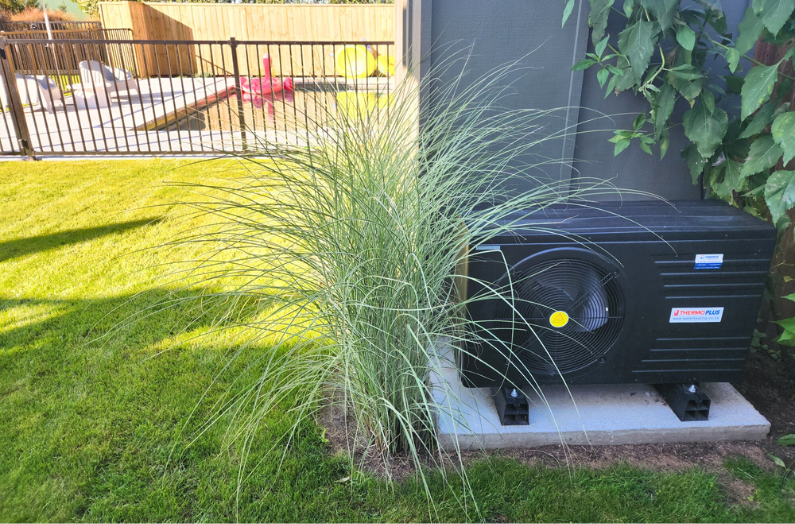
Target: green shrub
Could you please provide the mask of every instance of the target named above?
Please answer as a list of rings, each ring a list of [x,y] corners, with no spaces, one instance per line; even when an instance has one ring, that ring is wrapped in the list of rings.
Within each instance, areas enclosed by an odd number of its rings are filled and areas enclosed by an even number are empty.
[[[397,455],[440,469],[450,464],[464,476],[457,453],[441,450],[435,434],[433,392],[429,379],[443,364],[434,349],[441,339],[460,345],[475,335],[458,299],[457,287],[467,276],[458,270],[468,250],[513,227],[503,219],[516,209],[549,205],[616,191],[605,182],[580,180],[577,187],[545,177],[542,166],[559,162],[533,158],[533,150],[540,142],[560,138],[563,132],[550,133],[543,128],[559,111],[502,111],[499,104],[511,93],[507,79],[512,63],[470,83],[463,73],[453,83],[426,85],[431,101],[422,109],[423,133],[416,137],[411,101],[418,91],[406,84],[396,87],[393,104],[336,114],[329,107],[322,116],[323,129],[308,132],[311,147],[299,149],[261,143],[264,159],[244,158],[251,176],[233,185],[200,186],[211,197],[197,208],[218,217],[215,229],[196,233],[198,241],[218,243],[217,255],[205,261],[193,277],[227,286],[221,297],[260,303],[261,313],[249,324],[252,340],[272,339],[274,350],[262,355],[268,367],[257,382],[223,409],[236,411],[241,435],[248,444],[267,413],[287,404],[301,421],[335,402],[346,412],[352,444],[387,461]],[[504,188],[506,178],[528,181],[536,188],[517,195]],[[449,62],[445,67],[462,67],[465,57]]]

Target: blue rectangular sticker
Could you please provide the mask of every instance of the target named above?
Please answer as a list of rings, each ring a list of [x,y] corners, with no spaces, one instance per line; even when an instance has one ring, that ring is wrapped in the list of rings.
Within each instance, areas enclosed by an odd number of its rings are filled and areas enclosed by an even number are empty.
[[[723,254],[697,254],[695,258],[695,265],[694,269],[698,270],[701,269],[720,269],[722,265],[723,261]]]

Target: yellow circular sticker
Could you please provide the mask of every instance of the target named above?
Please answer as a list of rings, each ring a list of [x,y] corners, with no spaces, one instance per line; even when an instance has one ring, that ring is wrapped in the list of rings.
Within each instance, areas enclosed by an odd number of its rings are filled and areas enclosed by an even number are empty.
[[[563,327],[567,324],[569,320],[569,316],[566,312],[562,311],[557,311],[551,315],[549,319],[550,324],[555,328],[559,328]]]

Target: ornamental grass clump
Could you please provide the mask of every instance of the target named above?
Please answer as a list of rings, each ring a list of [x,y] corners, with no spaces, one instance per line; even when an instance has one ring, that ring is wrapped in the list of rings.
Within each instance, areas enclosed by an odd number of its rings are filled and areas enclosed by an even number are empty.
[[[467,252],[513,226],[504,220],[515,209],[547,206],[576,198],[582,200],[615,190],[604,182],[579,180],[577,186],[547,178],[543,167],[560,161],[533,157],[533,151],[540,142],[561,138],[566,130],[546,131],[559,111],[501,110],[501,102],[511,95],[508,65],[471,82],[463,74],[450,84],[398,85],[389,104],[337,113],[330,107],[307,133],[310,146],[298,149],[260,142],[261,158],[243,158],[249,176],[233,185],[202,185],[209,197],[199,208],[218,217],[212,229],[198,236],[220,247],[196,272],[203,280],[225,279],[224,297],[262,304],[260,314],[245,324],[251,340],[268,340],[270,349],[261,356],[267,367],[245,393],[223,408],[236,413],[240,433],[248,444],[266,416],[287,409],[293,418],[288,443],[302,421],[334,403],[347,414],[350,445],[386,461],[398,455],[419,465],[454,468],[463,474],[458,449],[445,451],[439,444],[434,425],[434,387],[453,401],[454,394],[445,383],[432,385],[431,378],[446,363],[435,351],[441,342],[462,346],[475,335],[457,288],[467,278],[460,270]],[[504,183],[508,178],[533,188],[521,193],[511,192]],[[411,99],[422,89],[429,99],[416,114]],[[417,115],[423,124],[419,136],[412,131]],[[464,60],[453,60],[444,67],[462,67]],[[364,455],[351,448],[350,457]]]

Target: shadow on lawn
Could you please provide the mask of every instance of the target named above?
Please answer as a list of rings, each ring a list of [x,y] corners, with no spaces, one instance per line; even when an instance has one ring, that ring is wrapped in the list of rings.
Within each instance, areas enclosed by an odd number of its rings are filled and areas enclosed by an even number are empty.
[[[48,306],[47,311],[35,313],[27,323],[23,317],[21,326],[6,329],[0,328],[0,350],[27,347],[44,343],[81,345],[95,343],[139,349],[155,344],[175,335],[217,327],[223,327],[227,320],[233,319],[235,324],[245,323],[273,305],[270,301],[221,296],[208,289],[174,290],[155,288],[140,293],[100,299],[81,299],[71,300],[40,298],[18,298],[0,297],[0,311],[27,306]]]
[[[19,257],[60,247],[66,245],[89,241],[103,236],[120,233],[163,221],[163,216],[145,219],[111,224],[89,228],[77,229],[13,240],[0,243],[0,262]]]

